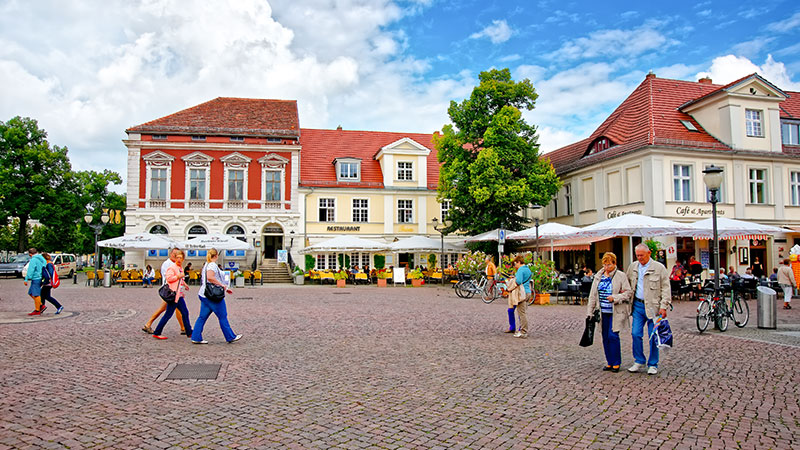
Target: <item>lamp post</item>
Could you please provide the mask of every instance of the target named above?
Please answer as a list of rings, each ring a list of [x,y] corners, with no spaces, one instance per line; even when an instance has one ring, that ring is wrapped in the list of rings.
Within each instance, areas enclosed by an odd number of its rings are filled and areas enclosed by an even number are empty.
[[[94,286],[98,287],[98,277],[96,276],[99,270],[100,257],[99,252],[98,241],[99,235],[104,227],[109,221],[109,216],[107,212],[103,212],[100,218],[101,223],[93,223],[93,216],[91,211],[87,211],[84,216],[85,222],[94,230],[95,236],[95,271]]]
[[[541,205],[532,205],[532,216],[535,222],[536,238],[536,246],[534,252],[534,263],[538,262],[539,236],[539,224],[543,217],[543,209]],[[533,278],[533,291],[535,296],[536,291],[535,278]]]
[[[290,266],[290,267],[293,271],[295,267],[296,266],[294,262],[292,257],[291,252],[293,248],[293,242],[295,235],[295,231],[293,230],[289,232],[290,238],[290,244],[289,249],[287,254],[287,258],[289,262]]]
[[[452,225],[452,220],[444,219],[440,225],[438,219],[434,217],[432,220],[434,227],[436,231],[440,232],[441,236],[441,243],[440,264],[442,271],[442,275],[444,278],[444,272],[445,268],[444,263],[444,244],[443,239],[445,234],[445,230]]]
[[[257,259],[259,250],[256,246],[257,236],[257,234],[256,230],[252,230],[252,236],[254,251],[254,260],[252,264],[252,270],[255,271],[257,266]]]
[[[710,201],[712,205],[712,223],[713,235],[714,257],[714,297],[719,297],[719,247],[717,221],[717,212],[716,205],[718,201],[717,197],[723,178],[723,168],[712,165],[703,170],[704,175],[703,180],[710,192]]]

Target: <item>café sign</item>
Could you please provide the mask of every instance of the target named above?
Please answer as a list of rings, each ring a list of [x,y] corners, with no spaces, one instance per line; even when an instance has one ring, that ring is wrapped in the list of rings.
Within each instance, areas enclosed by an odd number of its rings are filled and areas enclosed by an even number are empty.
[[[618,217],[629,214],[642,214],[642,210],[630,210],[626,211],[625,210],[621,211],[612,211],[608,213],[607,214],[607,219],[610,219]]]
[[[692,207],[688,206],[678,206],[676,209],[676,215],[683,217],[692,216],[709,216],[713,213],[711,208]],[[725,212],[724,210],[718,209],[716,213],[720,216],[724,216]]]

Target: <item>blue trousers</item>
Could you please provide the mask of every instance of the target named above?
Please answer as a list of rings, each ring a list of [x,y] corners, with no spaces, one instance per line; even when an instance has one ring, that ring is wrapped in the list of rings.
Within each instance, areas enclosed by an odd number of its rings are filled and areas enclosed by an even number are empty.
[[[635,300],[633,304],[632,323],[632,349],[635,362],[639,364],[645,364],[645,358],[643,344],[643,339],[644,335],[643,330],[646,323],[648,331],[647,337],[650,344],[650,353],[647,362],[647,366],[657,367],[659,359],[658,348],[653,340],[649,339],[654,327],[654,321],[646,317],[644,304]]]
[[[202,341],[202,334],[205,323],[212,313],[216,315],[219,321],[222,332],[226,341],[231,342],[236,336],[228,322],[226,304],[224,299],[217,303],[213,302],[202,296],[199,296],[201,304],[200,311],[191,335],[191,340],[197,342]]]
[[[169,320],[173,315],[176,309],[176,308],[180,311],[187,335],[191,334],[192,330],[189,318],[189,313],[183,297],[180,297],[176,303],[167,303],[167,307],[166,310],[153,333],[155,335],[160,335]]]
[[[619,333],[613,331],[613,313],[602,313],[602,330],[603,346],[608,366],[619,366],[621,363],[621,351]]]

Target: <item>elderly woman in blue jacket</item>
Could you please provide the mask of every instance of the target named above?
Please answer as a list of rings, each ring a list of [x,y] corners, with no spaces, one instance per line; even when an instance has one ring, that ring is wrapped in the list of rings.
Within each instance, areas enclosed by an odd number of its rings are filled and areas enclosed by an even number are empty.
[[[31,316],[41,315],[47,307],[42,303],[41,299],[42,277],[42,270],[47,264],[43,256],[37,252],[36,248],[30,248],[28,252],[31,258],[29,262],[24,281],[26,287],[30,281],[28,295],[35,301],[35,310],[27,314]]]

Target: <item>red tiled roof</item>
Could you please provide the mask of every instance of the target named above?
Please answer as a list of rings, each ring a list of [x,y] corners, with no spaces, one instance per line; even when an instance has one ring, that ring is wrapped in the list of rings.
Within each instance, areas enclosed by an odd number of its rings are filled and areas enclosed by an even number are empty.
[[[218,98],[155,120],[129,128],[126,132],[138,132],[194,134],[213,135],[217,134],[232,135],[289,137],[299,137],[299,121],[296,100],[274,100],[218,97]]]
[[[559,174],[630,151],[650,145],[666,145],[691,148],[714,148],[727,149],[728,147],[709,134],[689,115],[677,109],[688,101],[705,95],[718,89],[719,85],[658,78],[649,74],[645,79],[588,138],[543,155],[550,159]],[[611,147],[590,156],[584,157],[592,143],[600,137],[606,137],[613,142]],[[691,123],[700,131],[689,131],[680,121],[683,120]]]
[[[427,163],[428,189],[435,189],[438,184],[438,172],[439,164],[433,142],[433,134],[365,131],[308,129],[304,128],[301,131],[301,162],[300,185],[311,187],[345,187],[384,188],[380,163],[373,158],[381,148],[404,138],[408,138],[431,150]],[[338,182],[334,162],[335,158],[361,158],[361,182]]]
[[[773,89],[784,94],[786,93],[756,73],[752,73],[718,88],[699,97],[688,101],[680,107],[681,109],[692,104],[694,104],[704,99],[723,91],[727,91],[743,82],[752,78],[756,78]]]
[[[781,113],[780,116],[784,118],[800,119],[800,92],[783,91],[787,95],[787,99],[780,104]]]

